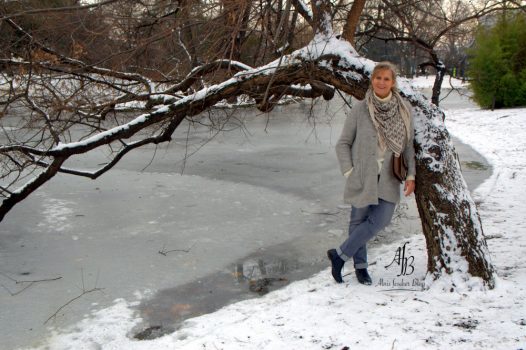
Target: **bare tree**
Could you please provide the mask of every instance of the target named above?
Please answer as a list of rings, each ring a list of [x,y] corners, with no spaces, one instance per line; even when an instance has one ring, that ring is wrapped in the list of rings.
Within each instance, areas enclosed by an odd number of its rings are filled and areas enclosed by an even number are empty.
[[[331,3],[327,0],[317,0],[310,8],[300,0],[292,0],[296,10],[312,28],[313,38],[307,45],[262,66],[254,68],[233,60],[217,60],[196,67],[180,80],[156,79],[135,70],[128,71],[87,63],[61,52],[23,28],[7,15],[3,15],[2,24],[16,34],[18,46],[26,49],[3,53],[0,62],[3,68],[1,85],[3,113],[0,130],[1,197],[0,219],[37,189],[59,173],[95,178],[110,170],[129,152],[144,145],[168,142],[183,120],[195,120],[199,114],[223,100],[244,94],[252,98],[260,110],[268,111],[285,95],[332,98],[336,89],[360,99],[364,97],[374,62],[360,56],[349,42],[334,35],[331,20]],[[474,278],[491,289],[494,285],[493,269],[488,259],[488,253],[476,207],[462,178],[458,161],[448,133],[442,121],[443,112],[406,86],[401,86],[401,92],[413,105],[416,123],[417,179],[416,197],[428,248],[428,283],[439,278],[446,279],[451,289],[462,284],[471,286]],[[109,158],[108,163],[93,171],[73,167],[76,159],[92,152],[105,150]],[[239,73],[224,73],[224,80],[196,91],[190,87],[210,73],[224,67],[235,68]],[[216,8],[209,16],[223,13]]]
[[[414,0],[410,1],[394,0],[378,0],[371,11],[367,11],[364,20],[364,30],[358,34],[366,41],[370,37],[386,42],[409,43],[424,54],[427,58],[420,61],[417,66],[422,69],[429,67],[433,68],[436,74],[432,92],[432,103],[438,106],[440,101],[440,94],[444,76],[447,70],[445,63],[445,54],[447,50],[448,41],[453,37],[459,38],[467,33],[474,33],[477,26],[478,20],[494,12],[499,11],[509,6],[507,1],[486,0],[479,2],[452,0],[426,1]]]

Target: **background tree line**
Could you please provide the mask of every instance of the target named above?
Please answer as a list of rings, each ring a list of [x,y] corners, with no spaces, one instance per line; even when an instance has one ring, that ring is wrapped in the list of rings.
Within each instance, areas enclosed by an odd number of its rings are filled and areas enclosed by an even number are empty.
[[[250,66],[257,66],[304,46],[312,36],[312,28],[300,13],[301,6],[293,6],[295,0],[145,0],[101,1],[103,5],[83,9],[86,4],[79,0],[27,0],[14,2],[4,1],[1,8],[3,18],[12,20],[34,37],[68,56],[108,69],[137,72],[154,80],[177,81],[186,76],[193,68],[218,59],[228,59],[242,62]],[[436,77],[432,100],[437,106],[440,101],[440,90],[445,73],[465,78],[468,64],[468,49],[473,46],[476,31],[481,25],[485,25],[504,12],[516,11],[520,4],[512,1],[410,0],[369,0],[364,2],[353,40],[359,53],[376,61],[389,60],[397,64],[404,75],[428,74]],[[10,27],[5,20],[1,22],[0,58],[8,59],[12,57],[46,59],[45,53],[27,43],[22,34]],[[356,2],[340,0],[332,2],[331,15],[336,32],[343,32],[350,9]],[[222,80],[224,69],[219,69],[215,74],[217,81]],[[214,74],[206,78],[214,82]]]

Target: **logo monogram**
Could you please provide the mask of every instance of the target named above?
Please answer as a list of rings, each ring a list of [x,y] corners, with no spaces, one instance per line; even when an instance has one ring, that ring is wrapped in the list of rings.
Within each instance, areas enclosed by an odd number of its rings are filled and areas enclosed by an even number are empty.
[[[392,261],[389,265],[385,266],[386,269],[390,267],[391,265],[395,264],[399,266],[401,270],[397,277],[402,276],[411,275],[414,271],[414,265],[413,267],[414,260],[414,256],[406,256],[406,246],[409,242],[405,242],[403,246],[398,248]]]

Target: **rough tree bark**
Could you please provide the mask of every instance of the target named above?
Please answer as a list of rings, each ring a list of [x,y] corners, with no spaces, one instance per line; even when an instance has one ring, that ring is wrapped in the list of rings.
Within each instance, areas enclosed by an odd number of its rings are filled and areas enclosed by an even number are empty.
[[[434,50],[430,49],[430,56],[432,57],[433,61],[421,63],[418,67],[431,67],[436,71],[434,83],[432,89],[431,101],[434,105],[439,106],[441,89],[444,77],[446,73],[446,67],[442,61],[438,57],[438,56]]]
[[[444,77],[446,73],[446,67],[442,61],[438,61],[436,65],[435,66],[436,74],[435,79],[432,90],[431,102],[437,106],[439,106],[441,89]]]
[[[477,208],[463,179],[459,162],[449,134],[443,122],[444,118],[443,113],[436,105],[431,104],[418,95],[408,94],[408,98],[414,107],[415,117],[415,148],[417,157],[416,200],[424,234],[426,239],[428,258],[428,271],[426,286],[439,278],[444,281],[444,285],[452,291],[457,288],[467,289],[484,287],[495,288],[494,270],[489,258],[489,254]],[[477,278],[481,284],[477,286]]]
[[[13,183],[0,187],[0,193],[4,199],[0,207],[0,220],[18,203],[59,172],[95,178],[108,171],[126,154],[136,148],[151,143],[167,142],[183,120],[198,114],[222,100],[242,94],[247,94],[256,100],[261,111],[270,110],[284,94],[331,99],[336,88],[360,99],[365,96],[374,62],[359,56],[349,42],[337,39],[332,32],[329,14],[330,2],[317,0],[311,16],[300,0],[294,0],[295,6],[303,6],[299,12],[307,16],[316,29],[313,41],[305,47],[259,68],[251,68],[235,62],[229,63],[243,70],[222,83],[185,96],[172,87],[157,86],[143,77],[86,66],[79,62],[60,55],[49,49],[46,54],[56,57],[53,61],[38,62],[4,59],[1,63],[18,67],[38,67],[97,81],[111,87],[116,83],[110,84],[107,79],[96,79],[93,74],[117,76],[144,86],[141,93],[135,91],[125,92],[116,99],[94,107],[99,112],[110,106],[133,101],[147,101],[147,111],[133,119],[106,130],[98,127],[77,141],[61,142],[59,137],[48,136],[48,142],[40,145],[11,142],[0,147],[3,164],[22,173],[24,164],[30,164],[40,172],[18,188],[11,188]],[[428,251],[428,273],[425,284],[429,286],[436,280],[445,281],[440,285],[446,290],[494,288],[494,275],[477,210],[463,179],[455,151],[443,122],[443,112],[402,83],[400,89],[413,106],[415,121],[415,146],[417,157],[416,198]],[[70,158],[108,145],[118,145],[120,149],[108,164],[93,172],[64,168],[63,164]],[[46,119],[41,133],[53,134],[53,120]],[[196,78],[199,71],[205,73],[207,68],[192,71],[179,87]],[[141,133],[156,126],[154,132],[141,139]],[[30,40],[32,45],[43,46],[36,40]],[[85,68],[91,74],[83,76],[81,71]],[[47,118],[45,111],[36,108],[43,116]],[[30,95],[26,99],[31,102]]]
[[[355,0],[348,15],[343,29],[342,38],[346,40],[355,46],[355,33],[357,26],[359,22],[360,16],[365,6],[366,0]]]

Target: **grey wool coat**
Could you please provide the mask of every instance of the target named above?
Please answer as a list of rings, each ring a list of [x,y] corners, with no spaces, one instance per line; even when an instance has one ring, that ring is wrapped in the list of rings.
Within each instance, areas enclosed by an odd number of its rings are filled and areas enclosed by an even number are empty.
[[[387,149],[384,156],[384,161],[378,178],[378,160],[377,150],[378,136],[371,118],[365,101],[356,101],[346,119],[341,136],[336,145],[336,152],[342,175],[353,169],[346,181],[343,201],[356,207],[362,207],[378,204],[378,198],[394,203],[398,203],[400,199],[400,183],[394,176],[392,172],[392,151]],[[415,153],[413,143],[414,133],[413,119],[411,115],[410,130],[410,138],[406,144],[403,153],[408,166],[408,176],[415,176]],[[408,110],[413,110],[408,104]]]

